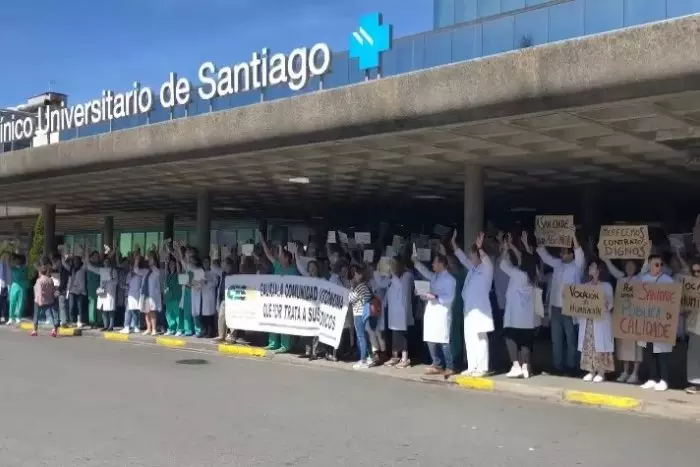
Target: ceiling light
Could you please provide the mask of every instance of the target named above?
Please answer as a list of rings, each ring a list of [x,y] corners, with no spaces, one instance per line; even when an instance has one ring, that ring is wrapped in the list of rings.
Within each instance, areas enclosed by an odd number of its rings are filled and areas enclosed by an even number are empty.
[[[442,196],[438,195],[415,195],[414,197],[415,199],[428,200],[441,200],[446,199]]]
[[[212,209],[216,211],[224,211],[237,212],[242,211],[245,209],[234,207],[216,207]]]
[[[309,178],[305,177],[295,177],[287,179],[289,180],[287,181],[291,183],[302,184],[309,184],[310,182]]]

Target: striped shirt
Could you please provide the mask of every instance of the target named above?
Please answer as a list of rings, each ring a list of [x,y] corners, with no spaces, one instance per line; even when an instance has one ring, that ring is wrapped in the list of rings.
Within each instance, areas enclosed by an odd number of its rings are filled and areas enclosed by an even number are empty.
[[[353,287],[349,294],[349,302],[352,309],[353,315],[357,316],[361,316],[363,313],[364,306],[372,300],[373,296],[372,292],[368,286],[365,282],[362,282],[357,285]]]

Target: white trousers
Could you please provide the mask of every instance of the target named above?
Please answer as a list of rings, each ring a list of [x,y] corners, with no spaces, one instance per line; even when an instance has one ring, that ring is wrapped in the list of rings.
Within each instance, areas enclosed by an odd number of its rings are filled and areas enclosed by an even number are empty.
[[[465,320],[464,333],[468,366],[467,371],[474,372],[480,372],[487,373],[489,370],[489,345],[487,333],[476,333],[470,331]]]

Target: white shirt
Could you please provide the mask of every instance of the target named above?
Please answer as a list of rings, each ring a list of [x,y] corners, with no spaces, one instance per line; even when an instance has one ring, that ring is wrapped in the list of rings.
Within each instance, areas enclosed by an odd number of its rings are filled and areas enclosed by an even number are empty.
[[[434,273],[430,271],[424,266],[420,262],[416,262],[414,268],[424,277],[430,280],[430,291],[436,298],[428,301],[423,318],[423,338],[425,342],[434,343],[447,344],[450,342],[451,320],[451,308],[456,292],[456,279],[446,270],[439,273]]]
[[[494,327],[490,297],[490,291],[493,283],[494,269],[490,258],[485,254],[481,257],[482,261],[476,266],[470,261],[461,249],[457,249],[454,254],[460,262],[468,269],[462,292],[462,297],[464,301],[464,329],[471,333],[486,333],[494,330]]]
[[[585,255],[580,247],[574,249],[574,260],[568,263],[566,263],[559,258],[552,257],[544,247],[538,247],[536,250],[543,262],[553,268],[551,287],[549,293],[549,306],[562,308],[563,304],[563,291],[565,286],[571,284],[577,284],[581,283],[581,278],[585,264]]]
[[[506,258],[502,258],[499,264],[499,269],[510,278],[506,293],[506,299],[503,328],[528,329],[534,329],[536,326],[536,319],[533,293],[534,289],[527,274],[519,268],[515,266]]]

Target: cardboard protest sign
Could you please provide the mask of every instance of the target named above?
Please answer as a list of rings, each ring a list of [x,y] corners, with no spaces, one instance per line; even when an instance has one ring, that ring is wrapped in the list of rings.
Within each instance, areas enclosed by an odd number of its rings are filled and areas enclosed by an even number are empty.
[[[604,317],[605,303],[604,291],[602,285],[580,284],[568,284],[563,291],[563,301],[562,314],[569,316],[593,319],[600,319]]]
[[[681,283],[683,287],[682,291],[681,306],[681,311],[686,312],[700,311],[700,279],[689,276],[681,276]]]
[[[535,222],[535,234],[538,246],[571,248],[573,243],[573,238],[575,234],[575,227],[574,220],[572,215],[541,215],[536,217]]]
[[[646,259],[650,253],[651,247],[648,231],[648,226],[644,225],[630,226],[621,226],[609,225],[607,226],[601,226],[598,245],[599,257],[607,259]]]
[[[682,285],[677,283],[663,284],[635,282],[618,282],[613,311],[613,335],[617,338],[651,342],[667,343],[671,344],[675,343],[682,296]]]

